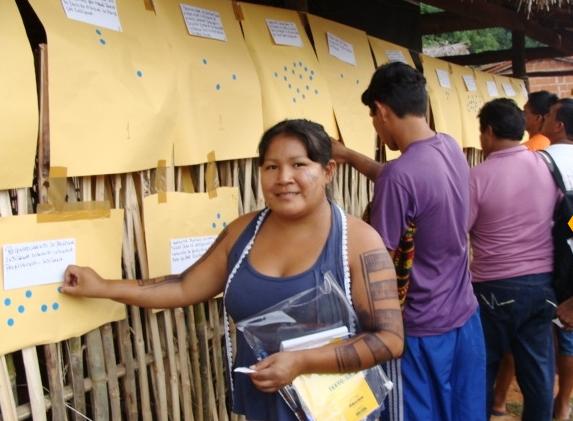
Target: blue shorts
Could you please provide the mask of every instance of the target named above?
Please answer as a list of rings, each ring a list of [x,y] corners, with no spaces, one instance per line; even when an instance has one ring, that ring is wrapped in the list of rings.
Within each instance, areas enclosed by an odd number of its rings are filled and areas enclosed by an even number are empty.
[[[573,356],[573,331],[569,330],[566,330],[559,328],[557,330],[558,347],[558,351],[559,355],[569,356]]]
[[[476,311],[464,325],[443,334],[423,337],[406,336],[405,352],[402,358],[402,369],[404,405],[404,421],[424,420],[431,421],[486,421],[486,360],[484,340],[479,311]]]

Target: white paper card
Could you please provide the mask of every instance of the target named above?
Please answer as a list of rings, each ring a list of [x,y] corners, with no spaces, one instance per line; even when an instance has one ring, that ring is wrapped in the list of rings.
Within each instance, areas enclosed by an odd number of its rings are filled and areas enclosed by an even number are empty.
[[[446,70],[440,69],[436,69],[436,72],[440,86],[444,87],[445,88],[451,88],[450,77],[449,79],[449,74]]]
[[[246,367],[236,367],[233,371],[235,372],[247,374],[255,373],[256,371],[253,369]]]
[[[101,27],[116,31],[122,31],[121,25],[117,10],[116,0],[62,0],[62,4],[64,8],[67,18]]]
[[[488,95],[491,97],[495,97],[499,96],[498,90],[495,81],[489,80],[485,82],[486,83]]]
[[[327,31],[327,39],[329,51],[329,54],[337,58],[342,61],[352,65],[356,65],[356,60],[352,44],[333,34]]]
[[[180,6],[188,31],[190,35],[219,40],[222,41],[226,41],[226,36],[219,12],[189,5],[181,3]]]
[[[507,82],[502,82],[502,86],[504,90],[506,96],[511,97],[517,96],[516,95],[516,93],[511,83]]]
[[[466,88],[469,92],[473,92],[477,91],[477,88],[475,78],[472,76],[474,75],[462,75]]]
[[[294,22],[269,19],[266,19],[266,23],[274,41],[278,45],[285,45],[298,47],[302,47],[302,40],[299,33],[296,25]]]
[[[180,274],[199,259],[209,248],[215,240],[217,236],[199,236],[195,237],[191,237],[171,239],[171,274]]]
[[[398,50],[386,50],[384,52],[389,62],[401,62],[407,64],[409,64],[408,63],[402,51]]]
[[[522,81],[520,81],[520,85],[522,92],[522,94],[524,98],[528,98],[528,92],[524,82]]]
[[[68,265],[76,263],[76,246],[75,239],[59,239],[26,243],[8,244],[3,245],[3,266],[4,286],[5,290],[62,282],[65,270]]]

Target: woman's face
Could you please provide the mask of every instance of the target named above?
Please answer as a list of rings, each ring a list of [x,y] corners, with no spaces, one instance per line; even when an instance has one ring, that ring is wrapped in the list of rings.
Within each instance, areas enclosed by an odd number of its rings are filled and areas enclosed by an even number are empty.
[[[311,160],[308,156],[304,145],[298,138],[288,135],[279,135],[272,139],[264,157],[263,163],[260,169],[262,190],[267,206],[273,211],[283,216],[294,217],[306,215],[326,200],[325,186],[331,181],[335,165],[334,161],[329,162],[326,168],[319,163]]]

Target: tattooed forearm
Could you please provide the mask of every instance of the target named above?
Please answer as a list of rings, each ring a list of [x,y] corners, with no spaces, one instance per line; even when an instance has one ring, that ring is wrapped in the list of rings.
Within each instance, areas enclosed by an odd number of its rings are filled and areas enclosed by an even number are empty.
[[[338,370],[340,372],[346,372],[357,371],[361,369],[362,363],[358,353],[354,346],[354,343],[350,343],[341,346],[335,349],[335,352]]]
[[[166,276],[149,279],[141,279],[137,281],[138,285],[145,288],[153,288],[161,286],[165,284],[172,283],[180,282],[181,280],[180,275],[170,275]]]
[[[364,342],[370,351],[375,361],[386,361],[395,357],[390,350],[378,335],[374,334],[366,334],[363,338]]]

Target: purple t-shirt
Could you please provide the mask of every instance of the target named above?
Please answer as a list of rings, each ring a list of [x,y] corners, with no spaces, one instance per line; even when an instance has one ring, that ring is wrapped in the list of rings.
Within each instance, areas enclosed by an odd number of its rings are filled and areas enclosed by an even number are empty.
[[[476,310],[477,301],[473,293],[468,265],[467,225],[469,213],[469,168],[462,151],[453,138],[445,134],[439,133],[433,137],[413,143],[397,160],[387,163],[376,181],[371,216],[372,224],[382,237],[387,248],[395,251],[408,224],[413,221],[417,227],[414,239],[415,254],[404,312],[406,334],[414,336],[424,336],[441,334],[463,325]]]

